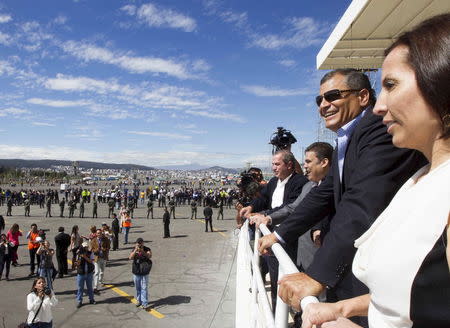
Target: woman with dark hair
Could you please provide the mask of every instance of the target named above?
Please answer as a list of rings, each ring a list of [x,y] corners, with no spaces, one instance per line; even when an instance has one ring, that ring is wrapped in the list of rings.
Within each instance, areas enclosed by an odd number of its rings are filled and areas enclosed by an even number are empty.
[[[13,246],[9,243],[5,234],[1,234],[0,237],[0,281],[2,278],[4,268],[5,270],[6,268],[5,277],[8,282],[9,278],[11,259],[11,254],[12,248]]]
[[[382,69],[382,90],[373,112],[381,115],[395,146],[418,150],[427,157],[429,164],[418,171],[406,182],[368,231],[354,242],[358,250],[353,262],[353,272],[369,289],[369,294],[331,304],[310,304],[304,307],[303,327],[322,324],[322,327],[359,327],[343,317],[368,315],[370,327],[450,328],[450,276],[449,272],[450,258],[445,256],[450,250],[448,243],[450,216],[450,67],[450,14],[444,14],[425,21],[411,31],[405,33],[387,50]],[[281,282],[280,294],[286,302],[292,294],[287,279]]]
[[[22,236],[22,232],[19,229],[19,225],[16,223],[12,225],[12,226],[6,235],[8,240],[13,245],[11,252],[11,257],[12,265],[14,266],[18,266],[18,258],[17,251],[20,243],[19,242],[19,237]]]
[[[71,270],[75,270],[75,266],[77,255],[77,253],[82,242],[82,237],[79,233],[79,229],[78,225],[74,225],[72,228],[71,235],[71,242],[69,248],[69,249],[72,253],[72,263]]]
[[[39,277],[34,280],[31,291],[27,296],[27,309],[29,312],[27,322],[31,328],[52,328],[52,320],[53,320],[51,308],[57,305],[58,301],[55,296],[54,292],[50,289],[46,288],[46,283],[45,278]]]

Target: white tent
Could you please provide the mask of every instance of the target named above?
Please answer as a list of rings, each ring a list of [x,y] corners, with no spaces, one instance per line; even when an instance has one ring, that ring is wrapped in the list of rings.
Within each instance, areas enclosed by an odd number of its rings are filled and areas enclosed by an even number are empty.
[[[317,69],[332,69],[348,67],[362,69],[373,69],[380,68],[383,60],[383,52],[401,33],[410,29],[425,19],[435,15],[450,12],[450,0],[353,0],[346,11],[317,55],[316,61]]]

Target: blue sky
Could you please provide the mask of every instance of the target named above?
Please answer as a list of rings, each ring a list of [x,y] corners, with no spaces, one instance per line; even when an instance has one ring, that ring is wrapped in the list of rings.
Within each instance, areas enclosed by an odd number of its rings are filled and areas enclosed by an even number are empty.
[[[208,166],[243,167],[247,162],[268,167],[271,147],[267,141],[278,125],[290,129],[299,141],[292,148],[299,158],[303,147],[316,140],[318,119],[314,98],[318,90],[318,82],[324,73],[315,69],[316,54],[351,1],[250,0],[246,1],[195,0],[127,1],[123,0],[8,0],[0,3],[0,158],[83,160],[161,166],[197,163]]]

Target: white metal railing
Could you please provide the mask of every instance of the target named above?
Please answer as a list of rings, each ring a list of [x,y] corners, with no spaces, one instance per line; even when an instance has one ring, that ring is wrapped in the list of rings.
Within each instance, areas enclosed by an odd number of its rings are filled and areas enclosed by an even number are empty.
[[[253,252],[251,248],[250,243],[248,220],[247,219],[240,231],[238,248],[237,263],[236,294],[236,328],[287,328],[288,324],[288,306],[277,295],[277,304],[274,316],[268,298],[262,278],[259,266],[259,261],[258,242],[262,232],[263,236],[271,233],[265,225],[261,224],[255,233],[254,248]],[[280,244],[276,243],[271,248],[279,263],[279,279],[286,274],[296,273],[299,272],[297,268]]]

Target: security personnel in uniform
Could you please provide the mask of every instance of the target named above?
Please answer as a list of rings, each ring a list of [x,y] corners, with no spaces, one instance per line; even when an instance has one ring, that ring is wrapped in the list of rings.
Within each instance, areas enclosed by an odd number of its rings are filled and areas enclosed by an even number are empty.
[[[173,199],[171,199],[168,204],[169,204],[170,208],[170,214],[168,215],[173,215],[173,219],[177,219],[175,217],[175,203]]]
[[[59,204],[60,210],[60,216],[61,218],[64,217],[63,213],[64,215],[65,200],[64,196]]]
[[[30,216],[30,201],[27,197],[27,200],[26,198],[24,202],[25,216],[31,217]]]
[[[98,218],[98,216],[97,212],[98,206],[97,200],[95,197],[93,200],[93,211],[92,218]]]
[[[195,219],[197,219],[197,204],[195,200],[193,200],[190,205],[191,205],[191,221],[195,215]]]
[[[79,218],[84,218],[85,203],[85,199],[84,201],[85,198],[82,198],[80,205],[79,212]]]
[[[153,215],[153,202],[150,197],[147,203],[147,219],[149,219],[149,215],[151,212],[151,216],[152,220],[154,218]]]
[[[47,197],[46,205],[46,209],[47,209],[45,217],[48,217],[46,216],[52,217],[51,212],[51,197]]]

